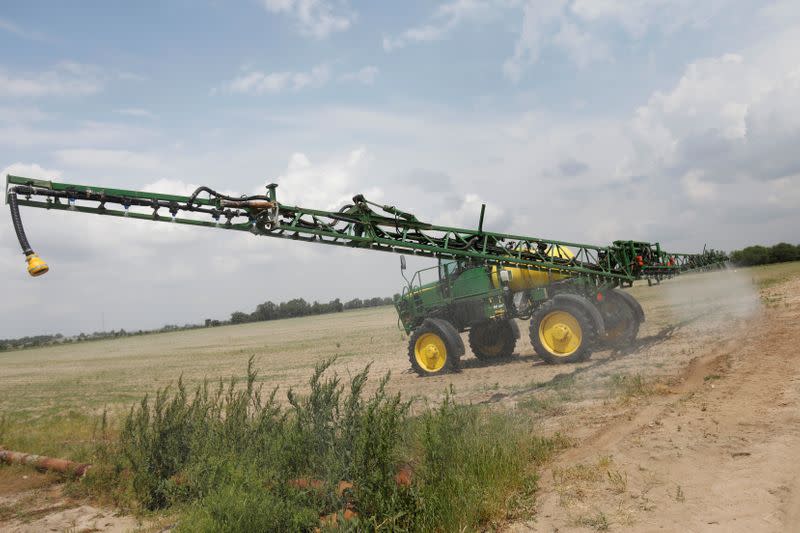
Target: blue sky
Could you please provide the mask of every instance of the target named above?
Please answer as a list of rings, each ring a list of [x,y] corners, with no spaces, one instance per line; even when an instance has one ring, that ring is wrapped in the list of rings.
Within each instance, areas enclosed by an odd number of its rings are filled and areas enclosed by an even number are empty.
[[[599,244],[623,237],[663,242],[667,248],[693,251],[707,243],[727,250],[755,242],[798,241],[800,106],[800,5],[793,1],[679,0],[471,0],[376,2],[322,0],[176,1],[154,2],[17,2],[0,5],[0,170],[81,183],[182,192],[202,183],[237,193],[258,191],[267,182],[278,181],[280,198],[312,207],[335,207],[356,192],[416,212],[421,219],[473,226],[481,203],[488,203],[487,222],[491,229]],[[98,309],[105,310],[107,327],[134,328],[226,317],[233,310],[250,309],[265,299],[361,297],[394,293],[400,286],[396,258],[225,235],[62,214],[24,212],[32,243],[54,266],[43,280],[28,280],[9,224],[0,224],[0,274],[7,297],[0,305],[0,337],[59,330],[68,333],[98,329]],[[47,302],[41,322],[24,321],[25,311]],[[196,290],[205,283],[225,289],[211,299]],[[113,272],[85,270],[93,264],[115,265]]]

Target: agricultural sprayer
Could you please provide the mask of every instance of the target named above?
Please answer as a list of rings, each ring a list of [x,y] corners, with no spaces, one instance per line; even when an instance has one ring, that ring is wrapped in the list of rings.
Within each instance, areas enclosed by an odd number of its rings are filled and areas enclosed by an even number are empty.
[[[624,347],[635,339],[645,314],[637,301],[623,289],[637,280],[657,282],[685,271],[721,267],[728,258],[714,249],[696,255],[663,252],[658,244],[633,241],[616,241],[605,247],[483,231],[484,207],[476,230],[432,225],[392,206],[376,204],[359,195],[337,211],[318,210],[279,203],[276,184],[269,184],[265,195],[234,197],[203,187],[186,196],[67,184],[8,175],[6,188],[13,224],[32,276],[44,275],[49,267],[33,251],[26,238],[18,207],[23,206],[225,229],[291,240],[437,258],[438,266],[414,273],[395,302],[402,328],[410,335],[408,351],[411,365],[419,375],[439,374],[457,369],[465,348],[460,333],[467,331],[470,348],[478,359],[489,360],[511,356],[520,333],[515,319],[530,320],[529,335],[537,354],[548,363],[565,363],[587,360],[596,346]],[[437,279],[425,284],[423,278],[431,270]],[[401,256],[401,269],[405,271],[405,257]]]

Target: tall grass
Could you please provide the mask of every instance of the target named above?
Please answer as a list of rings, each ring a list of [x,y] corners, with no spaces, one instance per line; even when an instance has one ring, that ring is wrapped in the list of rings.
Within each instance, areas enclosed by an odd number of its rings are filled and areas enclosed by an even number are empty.
[[[97,453],[97,467],[92,470],[86,485],[98,492],[115,492],[117,501],[149,511],[166,509],[179,514],[179,531],[310,531],[320,526],[322,517],[338,515],[337,523],[360,530],[415,531],[458,531],[482,527],[511,517],[532,498],[536,479],[535,468],[556,446],[552,441],[534,436],[528,420],[506,413],[487,412],[455,403],[451,391],[440,405],[411,418],[408,401],[387,392],[388,374],[367,394],[369,365],[346,382],[330,371],[331,359],[316,366],[306,395],[289,390],[285,406],[276,401],[276,389],[265,393],[257,383],[257,373],[251,359],[243,383],[232,380],[211,386],[207,381],[189,392],[182,380],[133,406],[122,424],[118,438],[104,440]],[[399,470],[413,474],[397,481]],[[345,511],[352,520],[343,523]]]

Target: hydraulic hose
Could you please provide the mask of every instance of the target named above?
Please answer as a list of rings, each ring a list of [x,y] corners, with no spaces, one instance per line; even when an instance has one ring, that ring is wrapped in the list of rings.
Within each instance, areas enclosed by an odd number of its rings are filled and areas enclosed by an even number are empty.
[[[17,197],[15,193],[10,192],[8,195],[8,201],[11,213],[12,221],[15,232],[23,252],[27,257],[34,253],[27,239],[21,219]]]
[[[33,251],[26,237],[19,210],[18,198],[14,191],[8,192],[8,201],[11,213],[12,222],[18,240],[26,259],[28,273],[35,278],[49,272],[49,266],[40,258]]]
[[[186,204],[186,208],[192,207],[192,205],[201,192],[206,192],[212,196],[223,200],[234,201],[243,201],[260,200],[269,201],[270,197],[263,195],[255,195],[238,197],[234,197],[222,194],[206,186],[199,186],[192,194]]]

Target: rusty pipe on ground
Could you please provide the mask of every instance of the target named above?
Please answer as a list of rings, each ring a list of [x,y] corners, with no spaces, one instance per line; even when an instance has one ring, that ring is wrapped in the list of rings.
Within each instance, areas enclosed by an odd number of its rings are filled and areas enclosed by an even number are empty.
[[[0,448],[0,463],[15,464],[23,465],[32,467],[38,470],[56,472],[69,475],[73,475],[77,477],[83,477],[91,466],[89,463],[79,463],[68,460],[13,451]]]

